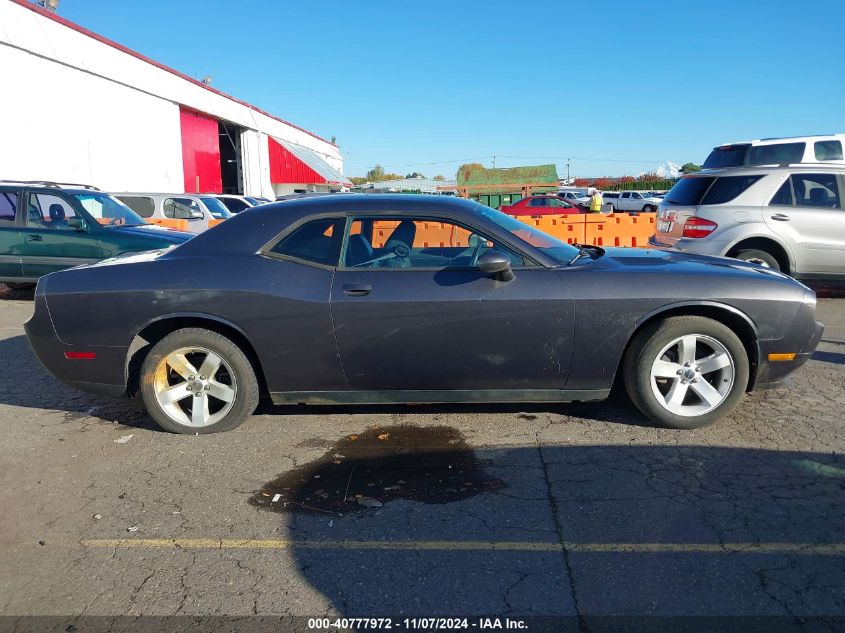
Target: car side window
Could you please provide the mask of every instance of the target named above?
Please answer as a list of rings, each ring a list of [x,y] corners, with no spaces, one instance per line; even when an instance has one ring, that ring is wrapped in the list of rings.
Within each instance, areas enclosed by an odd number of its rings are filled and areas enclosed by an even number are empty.
[[[805,207],[842,209],[836,175],[831,173],[813,174],[805,174],[793,174],[791,178],[797,207]]]
[[[73,230],[68,221],[72,219],[81,219],[67,199],[53,194],[29,193],[27,226],[34,228],[43,228],[55,230]]]
[[[479,256],[491,250],[499,251],[510,257],[512,267],[522,266],[526,263],[521,256],[486,236],[472,231],[455,223],[438,220],[403,218],[374,218],[356,220],[352,224],[346,246],[344,265],[348,268],[365,268],[372,269],[391,268],[432,269],[455,268],[474,268]]]
[[[163,213],[167,218],[182,219],[192,219],[192,212],[202,212],[198,203],[194,200],[187,198],[168,198],[164,201],[163,208]]]
[[[313,220],[302,225],[282,239],[268,251],[274,254],[332,267],[337,266],[341,247],[345,223],[345,218],[324,218]]]
[[[569,208],[573,206],[566,201],[562,199],[558,198],[549,198],[548,201],[550,207],[559,208]]]
[[[17,204],[17,194],[13,192],[4,191],[0,193],[0,226],[14,223],[16,218]]]
[[[121,201],[143,218],[148,218],[153,216],[155,208],[155,204],[153,199],[149,197],[139,196],[115,196]]]
[[[792,191],[791,180],[788,178],[778,190],[769,203],[770,206],[794,206]]]
[[[832,140],[828,141],[821,141],[815,142],[814,146],[815,158],[820,161],[843,160],[843,151],[841,142],[837,140]]]
[[[544,207],[548,206],[548,199],[544,198],[535,198],[530,201],[528,206],[535,207]]]

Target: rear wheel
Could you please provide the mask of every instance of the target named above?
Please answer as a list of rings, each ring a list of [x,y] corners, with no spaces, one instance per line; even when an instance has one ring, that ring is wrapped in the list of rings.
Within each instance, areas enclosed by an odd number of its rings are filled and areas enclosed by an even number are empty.
[[[748,383],[749,365],[747,354],[742,343],[733,331],[719,322],[703,317],[688,316],[669,318],[646,327],[632,342],[624,360],[623,369],[626,389],[634,404],[648,417],[672,428],[691,429],[708,425],[731,412],[740,401]]]
[[[734,257],[739,260],[757,264],[777,271],[782,270],[778,261],[772,254],[765,251],[754,249],[746,249],[738,252]]]
[[[230,430],[236,427],[256,409],[259,397],[258,383],[251,364],[239,347],[227,338],[215,332],[199,328],[185,328],[173,332],[154,345],[141,368],[140,392],[148,412],[163,429],[178,433],[211,433]]]
[[[642,212],[647,213],[651,213],[656,212],[656,208],[652,205],[645,205],[642,210]]]

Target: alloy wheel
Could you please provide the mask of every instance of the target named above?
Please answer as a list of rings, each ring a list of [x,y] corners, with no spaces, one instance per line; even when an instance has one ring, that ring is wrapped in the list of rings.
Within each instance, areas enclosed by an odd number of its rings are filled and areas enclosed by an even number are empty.
[[[191,427],[203,427],[212,425],[224,418],[232,408],[236,398],[238,388],[234,373],[227,361],[213,351],[199,347],[182,347],[168,354],[159,362],[154,375],[154,393],[159,406],[175,423]]]
[[[675,339],[662,349],[652,364],[650,372],[651,391],[661,406],[675,415],[687,417],[705,415],[721,405],[732,391],[736,373],[734,360],[726,347],[714,338],[700,334],[688,334]]]

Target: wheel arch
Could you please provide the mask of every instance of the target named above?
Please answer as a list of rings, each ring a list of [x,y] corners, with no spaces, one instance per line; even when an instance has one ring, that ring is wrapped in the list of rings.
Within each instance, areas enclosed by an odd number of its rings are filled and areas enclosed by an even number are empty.
[[[138,328],[134,334],[127,355],[125,365],[125,379],[128,394],[132,396],[138,393],[140,370],[148,352],[156,343],[169,334],[177,330],[190,327],[197,327],[207,329],[230,339],[241,348],[252,366],[259,383],[260,392],[263,397],[269,394],[262,365],[254,345],[244,331],[234,323],[220,317],[204,313],[184,312],[164,315],[154,318]]]
[[[793,254],[789,248],[779,240],[767,235],[754,235],[756,236],[745,237],[731,244],[726,250],[724,254],[727,257],[734,257],[742,250],[751,249],[762,250],[769,253],[776,258],[781,266],[781,271],[787,274],[791,274],[795,272],[795,262]]]
[[[739,338],[746,350],[749,362],[749,381],[745,391],[750,391],[754,384],[759,366],[760,355],[757,326],[751,318],[742,311],[732,306],[718,302],[708,301],[688,301],[663,306],[643,316],[635,325],[629,335],[622,354],[618,363],[614,382],[618,381],[622,376],[621,367],[632,343],[642,330],[654,322],[677,316],[699,316],[712,319],[729,327]]]

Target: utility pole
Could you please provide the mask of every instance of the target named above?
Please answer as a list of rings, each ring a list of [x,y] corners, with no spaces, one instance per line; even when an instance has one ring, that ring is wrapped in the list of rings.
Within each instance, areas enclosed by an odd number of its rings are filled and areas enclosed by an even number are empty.
[[[493,155],[492,160],[492,166],[494,170],[496,167],[496,157],[497,156]]]
[[[570,179],[570,159],[567,159],[567,165],[566,163],[567,169],[567,183],[569,183]]]

